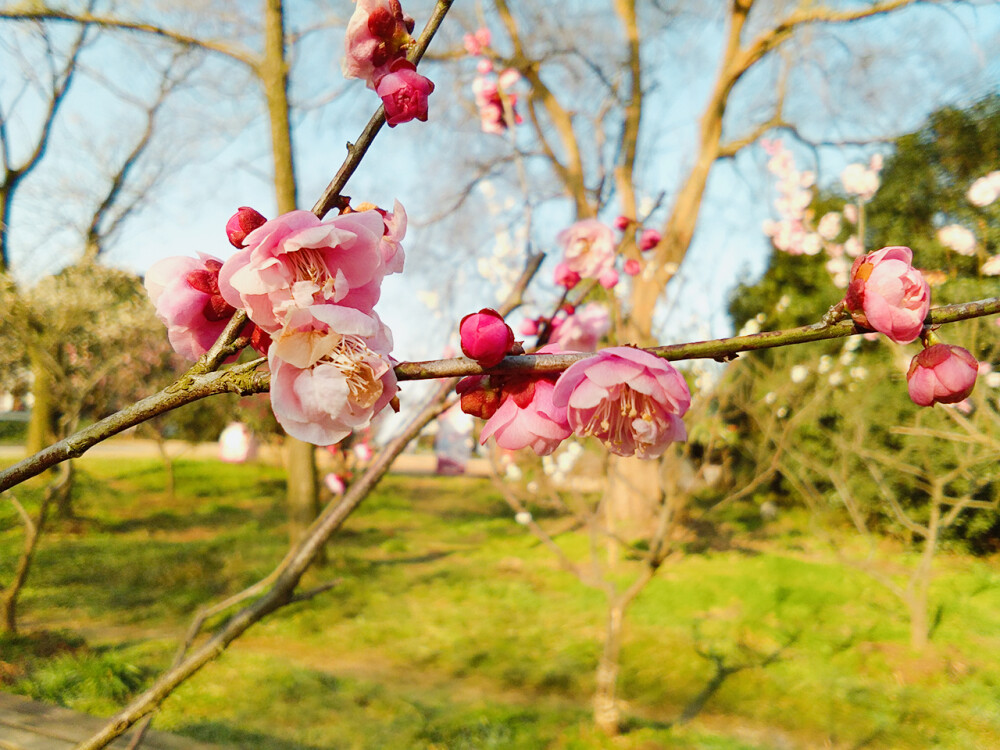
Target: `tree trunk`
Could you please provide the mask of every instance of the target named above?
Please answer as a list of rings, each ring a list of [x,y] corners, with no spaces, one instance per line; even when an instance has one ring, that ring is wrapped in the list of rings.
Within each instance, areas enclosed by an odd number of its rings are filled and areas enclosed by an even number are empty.
[[[619,670],[619,661],[623,630],[624,609],[617,601],[609,606],[603,653],[600,658],[596,674],[593,708],[594,722],[598,729],[609,736],[616,736],[620,731],[620,712],[616,699],[616,689]]]
[[[286,462],[287,476],[287,497],[289,520],[289,534],[291,545],[297,543],[303,536],[306,530],[319,513],[319,498],[315,459],[315,446],[289,437],[286,442],[287,450]]]
[[[926,535],[920,561],[912,577],[906,602],[910,619],[910,628],[911,646],[914,651],[924,651],[929,644],[930,626],[928,609],[929,595],[929,587],[931,582],[933,561],[936,551],[940,527],[940,505],[935,501],[931,506]]]
[[[266,98],[271,132],[275,190],[278,210],[282,214],[297,209],[297,191],[288,94],[288,69],[282,0],[264,0],[264,59],[260,71],[262,87]],[[291,543],[295,543],[318,514],[319,500],[314,446],[288,437],[287,473],[287,496]]]
[[[176,482],[173,457],[168,452],[166,440],[157,432],[154,438],[163,463],[165,475],[165,489],[168,501],[172,504],[176,498]]]
[[[3,589],[0,598],[0,628],[4,633],[17,633],[17,603],[21,592],[28,577],[36,550],[48,515],[48,509],[53,499],[63,492],[66,486],[71,484],[71,472],[65,465],[57,469],[59,477],[46,488],[38,513],[37,520],[33,522],[29,515],[22,506],[12,499],[21,515],[25,528],[25,539],[23,549],[18,561],[11,583]]]
[[[608,466],[607,507],[607,518],[610,530],[614,530],[626,538],[636,538],[646,536],[654,520],[657,499],[659,495],[659,461],[628,457],[610,456]]]
[[[33,378],[32,391],[33,401],[26,439],[26,453],[30,456],[55,442],[56,432],[57,411],[53,391],[54,380],[51,371],[45,366],[42,355],[32,347],[29,351],[30,366]]]
[[[73,504],[73,490],[76,466],[74,460],[67,460],[62,465],[64,472],[53,492],[57,517],[63,520],[76,518],[75,510]]]

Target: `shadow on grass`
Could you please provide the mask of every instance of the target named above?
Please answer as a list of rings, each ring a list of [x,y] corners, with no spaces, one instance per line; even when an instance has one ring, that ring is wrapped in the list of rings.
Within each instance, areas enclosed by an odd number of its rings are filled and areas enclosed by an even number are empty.
[[[329,747],[302,743],[284,739],[256,731],[237,729],[218,721],[206,721],[188,725],[173,732],[197,741],[228,745],[237,748],[252,748],[256,750],[329,750]]]
[[[169,510],[159,510],[144,516],[115,521],[94,519],[95,529],[108,533],[161,532],[180,532],[201,528],[212,531],[217,531],[228,528],[237,528],[249,523],[256,523],[268,528],[285,522],[285,510],[277,505],[268,506],[263,512],[258,508],[249,508],[225,504],[214,504],[194,513]]]

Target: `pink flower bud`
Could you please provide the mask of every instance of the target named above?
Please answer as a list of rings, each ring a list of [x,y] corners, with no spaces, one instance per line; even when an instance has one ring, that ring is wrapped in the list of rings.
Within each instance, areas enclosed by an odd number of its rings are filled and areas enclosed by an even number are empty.
[[[936,344],[924,349],[912,359],[907,375],[908,390],[912,401],[919,406],[930,406],[935,403],[952,404],[960,402],[967,398],[973,390],[978,372],[978,362],[969,351],[961,347],[944,344]]]
[[[654,229],[646,229],[640,237],[638,245],[640,250],[644,252],[652,249],[661,241],[661,236],[659,232]]]
[[[487,58],[483,58],[478,61],[476,69],[479,74],[485,75],[493,71],[494,67],[492,61]]]
[[[391,127],[416,119],[426,123],[428,116],[428,96],[434,89],[434,85],[430,80],[416,72],[416,66],[404,59],[399,59],[392,63],[389,73],[380,78],[376,86],[376,92],[384,104],[387,124]]]
[[[554,279],[556,284],[567,289],[572,289],[580,282],[581,278],[580,274],[572,269],[564,262],[557,265],[554,272]]]
[[[625,231],[633,221],[631,219],[623,215],[619,215],[615,220],[613,224],[615,228],[621,231]]]
[[[243,206],[228,220],[226,227],[227,236],[231,244],[238,249],[245,248],[245,237],[266,222],[266,218],[254,209]]]
[[[473,359],[483,367],[491,367],[499,363],[510,350],[515,341],[513,332],[498,312],[485,307],[480,312],[467,315],[460,322],[461,347],[464,354]]]
[[[533,336],[537,334],[539,329],[539,324],[537,320],[528,318],[523,320],[519,328],[522,335],[529,336]]]
[[[930,304],[930,288],[922,274],[911,266],[912,252],[908,247],[892,246],[858,257],[852,266],[849,286],[844,301],[855,322],[878,331],[897,343],[910,343],[920,335]]]
[[[602,272],[598,279],[599,284],[606,289],[612,289],[619,283],[619,274],[614,268],[610,268]]]
[[[638,260],[630,258],[625,261],[623,269],[626,274],[630,276],[636,276],[642,271],[641,266]]]

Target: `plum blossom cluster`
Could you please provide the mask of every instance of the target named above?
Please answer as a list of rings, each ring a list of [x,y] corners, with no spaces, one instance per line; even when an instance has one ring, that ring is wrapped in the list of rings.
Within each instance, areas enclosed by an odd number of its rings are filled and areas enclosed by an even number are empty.
[[[615,455],[655,458],[661,455],[672,442],[686,439],[686,431],[681,418],[690,406],[691,396],[685,380],[668,362],[646,351],[630,347],[615,347],[602,350],[596,356],[577,362],[560,375],[492,373],[465,378],[456,386],[465,412],[487,421],[479,438],[484,444],[492,435],[500,447],[510,450],[529,448],[542,457],[550,454],[570,435],[597,437]],[[487,368],[497,363],[515,346],[511,329],[501,330],[502,319],[496,311],[487,310],[465,317],[460,328],[463,351]],[[556,343],[539,348],[540,355],[565,351]]]
[[[848,165],[841,174],[841,184],[846,194],[857,198],[857,204],[847,203],[841,212],[827,212],[816,223],[809,207],[813,197],[812,189],[815,183],[815,175],[810,171],[800,171],[796,168],[793,155],[779,140],[764,140],[760,144],[769,156],[768,169],[777,179],[778,197],[773,201],[779,219],[764,221],[763,230],[777,250],[793,255],[817,255],[825,251],[827,258],[826,267],[837,286],[845,287],[848,281],[849,259],[858,257],[864,251],[858,229],[865,203],[873,197],[880,184],[881,156],[874,155],[867,165],[859,163]]]
[[[961,224],[952,223],[941,227],[937,233],[937,238],[940,243],[954,252],[964,256],[972,257],[981,251],[980,243],[973,231]],[[980,213],[997,201],[1000,196],[1000,169],[989,173],[973,182],[966,193],[966,198],[975,208],[980,209]],[[1000,255],[995,255],[988,258],[983,264],[980,270],[984,275],[1000,275]]]
[[[391,127],[416,119],[425,122],[428,117],[428,98],[435,85],[416,71],[415,65],[406,59],[406,53],[413,45],[414,20],[404,13],[398,0],[358,0],[346,30],[346,51],[342,66],[345,77],[362,79],[381,98],[385,109],[386,123]]]
[[[618,238],[612,228],[597,219],[585,219],[575,223],[558,234],[556,240],[563,250],[562,260],[554,269],[554,280],[557,286],[572,289],[584,279],[593,279],[606,289],[614,288],[621,278],[616,265],[624,237]],[[641,230],[636,244],[640,251],[645,252],[653,249],[661,240],[660,234],[654,229]],[[637,232],[638,223],[622,215],[615,220],[615,228],[622,232]],[[623,271],[626,275],[635,276],[642,270],[642,264],[635,258],[628,258],[623,261]]]
[[[492,40],[489,28],[483,27],[464,36],[464,48],[470,56],[479,57],[476,67],[477,75],[472,84],[472,88],[483,132],[501,135],[512,126],[523,123],[523,118],[517,111],[518,95],[512,89],[522,77],[516,69],[508,68],[496,73],[493,61],[487,52]]]
[[[374,310],[384,275],[402,271],[404,254],[400,243],[406,230],[406,214],[397,201],[392,213],[364,205],[325,222],[309,211],[294,211],[268,221],[253,209],[242,207],[227,225],[227,234],[238,251],[225,261],[210,257],[164,259],[149,269],[145,284],[175,351],[193,360],[207,351],[238,309],[244,310],[251,321],[243,332],[261,354],[266,354],[271,374],[270,399],[275,416],[289,435],[319,445],[329,445],[370,424],[372,418],[394,399],[397,388],[391,357],[392,335]]]

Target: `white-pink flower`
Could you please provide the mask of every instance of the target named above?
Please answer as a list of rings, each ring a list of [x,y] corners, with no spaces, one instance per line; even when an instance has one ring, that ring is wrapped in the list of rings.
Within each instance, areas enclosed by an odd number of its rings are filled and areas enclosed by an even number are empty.
[[[966,256],[971,256],[975,254],[976,246],[976,236],[967,228],[957,224],[952,224],[941,228],[937,233],[937,237],[940,243],[957,253]]]
[[[1000,275],[1000,254],[991,256],[981,267],[980,271],[983,275],[992,276],[996,276]]]
[[[864,164],[856,163],[846,166],[841,175],[841,181],[846,193],[850,195],[855,195],[866,201],[871,199],[878,190],[880,182],[877,170],[868,168]]]
[[[824,239],[828,241],[832,241],[839,235],[842,225],[842,218],[840,212],[827,212],[820,220],[817,227],[818,234]]]
[[[683,378],[668,362],[645,351],[629,347],[613,347],[601,351],[596,356],[573,364],[558,380],[552,402],[557,409],[564,408],[569,425],[578,436],[593,436],[602,441],[609,451],[617,455],[653,458],[660,456],[672,442],[686,439],[686,431],[681,418],[690,406],[690,392]]]
[[[318,445],[328,445],[338,442],[352,432],[367,427],[373,417],[389,403],[396,393],[396,378],[383,341],[356,335],[341,335],[323,356],[308,367],[298,367],[276,355],[277,346],[272,346],[268,356],[271,373],[270,399],[273,411],[279,423],[290,436]]]
[[[605,282],[610,281],[613,274],[615,284],[618,277],[614,268],[616,244],[613,229],[595,219],[586,219],[577,222],[557,235],[557,241],[564,249],[563,261],[568,269],[579,274],[581,278],[598,279],[601,284],[609,288]]]
[[[966,195],[969,202],[976,206],[981,208],[990,205],[1000,197],[1000,170],[990,173],[976,180],[970,187]]]
[[[381,281],[386,272],[382,243],[385,226],[382,216],[374,210],[342,215],[324,222],[308,211],[301,210],[288,213],[271,220],[246,237],[246,247],[227,259],[219,275],[219,288],[223,298],[231,305],[246,309],[251,319],[267,332],[273,334],[281,329],[290,310],[329,304],[351,307],[369,313],[379,298]]]

